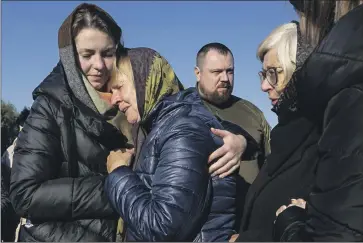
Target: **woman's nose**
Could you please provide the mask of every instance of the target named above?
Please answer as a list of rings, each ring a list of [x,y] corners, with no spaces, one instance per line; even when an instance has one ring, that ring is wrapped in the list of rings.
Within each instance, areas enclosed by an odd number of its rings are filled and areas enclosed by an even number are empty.
[[[273,90],[273,88],[266,79],[266,77],[261,83],[261,89],[263,92],[267,92],[271,90],[272,88]]]
[[[105,65],[104,60],[102,57],[103,56],[95,56],[95,61],[94,59],[93,67],[98,70],[100,70],[104,69]]]
[[[113,92],[111,98],[111,104],[114,105],[118,105],[121,101],[120,97],[117,91],[115,92]]]

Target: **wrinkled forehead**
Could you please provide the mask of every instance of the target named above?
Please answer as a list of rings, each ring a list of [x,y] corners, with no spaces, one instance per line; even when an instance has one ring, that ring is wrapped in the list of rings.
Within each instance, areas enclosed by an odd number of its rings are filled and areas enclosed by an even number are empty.
[[[219,53],[218,51],[214,50],[210,50],[206,55],[203,62],[203,67],[209,69],[227,69],[234,68],[234,60],[232,55],[230,54],[232,53],[223,54],[225,53]]]

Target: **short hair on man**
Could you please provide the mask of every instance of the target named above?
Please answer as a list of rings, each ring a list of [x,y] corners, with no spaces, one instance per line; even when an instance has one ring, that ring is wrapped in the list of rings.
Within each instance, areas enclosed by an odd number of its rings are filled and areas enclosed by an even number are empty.
[[[24,107],[22,111],[20,113],[16,120],[16,124],[19,126],[22,126],[23,127],[25,122],[27,118],[30,113],[30,109],[26,107]]]
[[[228,47],[221,43],[215,42],[204,45],[197,53],[196,63],[197,67],[201,68],[201,65],[205,57],[210,50],[215,50],[219,53],[223,55],[228,55],[229,52],[232,56],[233,58],[233,55],[231,51]]]

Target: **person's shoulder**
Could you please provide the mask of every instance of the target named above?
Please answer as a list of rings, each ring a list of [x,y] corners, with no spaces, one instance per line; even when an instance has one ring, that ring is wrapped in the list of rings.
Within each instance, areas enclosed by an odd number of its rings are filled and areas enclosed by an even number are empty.
[[[69,98],[71,94],[68,85],[65,83],[67,83],[63,66],[61,62],[58,62],[58,63],[44,80],[36,87],[32,93],[33,98],[34,102],[38,97],[43,96],[41,97],[46,97],[50,100],[56,100],[62,103],[70,103]]]
[[[232,99],[236,108],[237,112],[242,115],[251,117],[252,119],[253,120],[257,122],[262,130],[270,130],[271,128],[264,114],[261,109],[259,109],[256,105],[249,101],[245,99],[236,96],[232,96]]]
[[[231,98],[236,105],[237,105],[239,109],[242,109],[246,111],[246,112],[250,112],[251,114],[262,118],[265,119],[263,112],[257,106],[251,102],[245,99],[232,95]]]
[[[134,48],[129,48],[128,50],[128,54],[132,56],[136,55],[142,57],[147,56],[151,57],[156,56],[161,57],[161,54],[157,51],[151,48],[147,47],[136,47]]]
[[[164,124],[170,128],[167,130],[177,130],[184,129],[195,130],[198,134],[199,132],[203,133],[206,131],[210,131],[209,127],[221,128],[219,123],[217,119],[206,109],[202,103],[194,102],[183,102],[175,106],[176,108],[172,116],[167,116]]]
[[[185,103],[187,104],[181,104],[178,110],[175,115],[176,115],[175,119],[168,119],[167,123],[172,125],[174,128],[174,126],[181,127],[186,126],[191,128],[195,128],[199,127],[199,129],[202,129],[211,122],[213,123],[214,119],[217,123],[217,121],[214,116],[209,113],[204,107],[202,104],[191,104]]]
[[[207,124],[206,120],[199,116],[191,114],[191,106],[184,106],[180,111],[179,115],[169,117],[159,124],[161,125],[156,127],[158,128],[154,130],[159,142],[162,143],[170,139],[178,139],[182,137],[185,140],[192,140],[204,138],[211,138],[211,134],[209,126]],[[205,146],[209,145],[210,140],[206,139]]]
[[[66,115],[65,113],[67,113],[71,114],[72,112],[73,107],[70,106],[69,103],[65,103],[58,99],[52,96],[50,96],[46,94],[42,94],[38,96],[37,96],[34,101],[31,107],[32,112],[28,117],[29,121],[36,122],[39,118],[37,117],[42,116],[44,120],[45,121],[53,121],[58,120],[56,121],[64,120]]]

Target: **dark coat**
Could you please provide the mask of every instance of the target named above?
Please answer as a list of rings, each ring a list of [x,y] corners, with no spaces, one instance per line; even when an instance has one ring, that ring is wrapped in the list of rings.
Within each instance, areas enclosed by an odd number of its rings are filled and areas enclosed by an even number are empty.
[[[322,42],[309,57],[301,69],[293,75],[298,111],[274,128],[271,135],[271,145],[272,153],[248,192],[242,225],[238,241],[363,241],[363,235],[363,125],[363,24],[363,6],[360,6],[341,19]],[[274,224],[276,211],[280,206],[289,204],[292,198],[301,198],[307,200],[307,210],[300,210],[296,207],[289,208],[282,213]]]
[[[33,93],[34,101],[30,113],[18,138],[14,156],[10,189],[10,197],[16,212],[21,216],[29,220],[28,225],[31,227],[21,227],[19,241],[115,241],[117,215],[109,203],[104,190],[104,181],[107,175],[106,160],[110,150],[123,147],[125,139],[118,130],[108,123],[98,114],[75,97],[71,91],[66,80],[62,64],[59,63],[52,72]]]
[[[276,211],[280,206],[289,204],[292,198],[307,198],[314,182],[315,175],[317,144],[320,135],[313,123],[301,116],[296,114],[291,120],[281,122],[271,131],[271,154],[247,193],[242,221],[238,241],[272,241],[275,216]]]
[[[360,5],[338,21],[327,36],[311,55],[300,72],[296,73],[296,85],[298,105],[304,116],[313,121],[316,127],[322,129],[314,159],[318,161],[315,170],[315,178],[312,190],[307,199],[307,210],[300,210],[296,207],[284,211],[277,220],[275,239],[283,241],[363,241],[363,118],[363,5]]]
[[[6,150],[1,159],[1,240],[5,242],[10,242],[14,241],[15,237],[15,231],[17,226],[21,219],[16,214],[9,198],[10,175],[11,171],[9,154]]]
[[[177,94],[164,99],[155,107],[143,125],[148,134],[142,146],[133,171],[128,167],[122,166],[113,171],[106,180],[105,188],[112,204],[122,217],[127,227],[126,241],[227,241],[233,233],[233,228],[235,221],[235,206],[236,188],[234,175],[222,179],[215,177],[211,178],[208,172],[208,156],[223,143],[221,139],[213,135],[210,130],[211,127],[222,128],[215,117],[207,111],[194,87]]]

